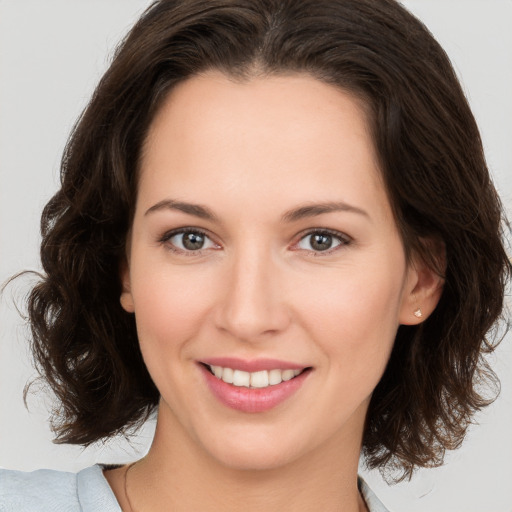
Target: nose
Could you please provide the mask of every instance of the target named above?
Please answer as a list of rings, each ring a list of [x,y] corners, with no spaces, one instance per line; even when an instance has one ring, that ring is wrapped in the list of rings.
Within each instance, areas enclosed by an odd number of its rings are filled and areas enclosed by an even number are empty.
[[[227,267],[225,274],[226,278],[223,287],[222,299],[219,301],[215,317],[217,327],[241,341],[254,342],[264,340],[285,330],[290,322],[290,312],[284,297],[282,284],[284,277],[284,272],[265,250],[257,249],[250,249],[234,258]]]

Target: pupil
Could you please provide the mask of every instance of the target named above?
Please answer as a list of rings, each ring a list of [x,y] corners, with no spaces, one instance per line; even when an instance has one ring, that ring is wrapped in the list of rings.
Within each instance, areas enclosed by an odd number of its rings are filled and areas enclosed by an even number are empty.
[[[204,236],[198,233],[187,233],[183,235],[183,245],[186,249],[193,250],[197,250],[202,248],[204,244]]]
[[[330,235],[320,234],[315,234],[312,238],[311,244],[312,248],[318,251],[322,251],[327,250],[331,247],[332,243],[332,238]]]

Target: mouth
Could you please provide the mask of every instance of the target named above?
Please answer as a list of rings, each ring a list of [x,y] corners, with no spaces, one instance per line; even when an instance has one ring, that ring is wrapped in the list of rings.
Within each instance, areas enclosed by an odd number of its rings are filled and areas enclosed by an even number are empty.
[[[252,372],[226,367],[201,363],[210,373],[220,380],[235,387],[242,387],[252,389],[260,389],[272,387],[291,380],[297,377],[303,373],[311,369],[311,367],[307,367],[300,369],[283,369],[277,368]]]
[[[262,359],[250,361],[229,357],[227,358],[213,358],[202,362],[198,361],[208,389],[219,402],[231,409],[245,413],[262,413],[268,411],[289,400],[299,391],[313,371],[313,367],[302,367],[294,363],[272,359]]]

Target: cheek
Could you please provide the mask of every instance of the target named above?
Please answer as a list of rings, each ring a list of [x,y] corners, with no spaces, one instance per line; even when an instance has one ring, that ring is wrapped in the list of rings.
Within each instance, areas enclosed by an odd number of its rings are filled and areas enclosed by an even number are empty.
[[[385,367],[391,351],[398,327],[404,275],[399,262],[386,264],[383,260],[376,273],[367,271],[372,266],[348,266],[340,271],[337,279],[316,280],[314,291],[302,294],[300,300],[302,304],[301,310],[308,313],[304,316],[305,327],[317,344],[329,358],[329,364],[347,375],[353,375],[348,381],[357,382],[357,374],[374,371],[379,378]]]
[[[201,275],[196,272],[194,276],[189,272],[163,265],[154,265],[144,269],[138,268],[137,273],[132,276],[133,283],[132,292],[134,298],[136,322],[140,345],[148,368],[155,366],[165,365],[177,360],[176,356],[186,356],[187,342],[195,337],[202,326],[211,301],[209,294],[211,288],[205,285]],[[172,354],[172,359],[166,358]]]

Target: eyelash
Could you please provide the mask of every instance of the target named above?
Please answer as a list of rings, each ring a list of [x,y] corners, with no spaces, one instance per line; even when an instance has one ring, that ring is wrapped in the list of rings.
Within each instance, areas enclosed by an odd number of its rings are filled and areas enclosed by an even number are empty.
[[[299,240],[292,247],[297,247],[300,242],[309,236],[318,235],[327,235],[333,238],[333,239],[337,239],[340,243],[334,247],[323,251],[305,250],[311,254],[315,257],[320,257],[329,255],[352,243],[352,239],[345,234],[338,231],[326,228],[318,229],[312,229],[302,233],[299,236]]]
[[[192,250],[184,250],[177,247],[169,241],[175,236],[181,234],[189,233],[203,236],[211,241],[211,237],[204,230],[197,228],[180,228],[165,233],[159,240],[159,243],[163,244],[166,248],[168,250],[172,252],[190,257],[203,255],[204,249]]]
[[[303,249],[315,257],[320,257],[325,255],[329,255],[338,250],[352,243],[352,239],[346,235],[338,231],[330,229],[325,228],[321,229],[314,229],[301,233],[297,242],[292,245],[292,250],[302,250],[296,248],[300,242],[309,236],[318,235],[327,235],[339,241],[339,244],[332,248],[322,251],[318,251]],[[175,253],[191,257],[203,255],[204,249],[192,250],[182,250],[169,242],[174,236],[187,233],[201,235],[208,239],[215,244],[211,239],[207,232],[198,228],[179,228],[165,233],[158,241],[162,244],[169,250]]]

